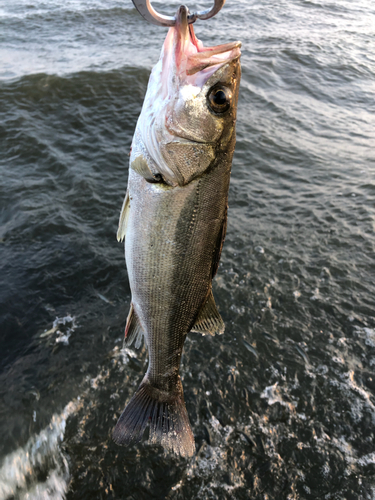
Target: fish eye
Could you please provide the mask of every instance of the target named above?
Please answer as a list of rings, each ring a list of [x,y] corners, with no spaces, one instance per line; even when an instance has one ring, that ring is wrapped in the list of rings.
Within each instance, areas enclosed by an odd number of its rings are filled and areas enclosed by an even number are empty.
[[[222,86],[211,88],[207,95],[209,108],[215,113],[223,113],[229,109],[231,104],[232,98],[232,94],[230,90],[226,87]]]

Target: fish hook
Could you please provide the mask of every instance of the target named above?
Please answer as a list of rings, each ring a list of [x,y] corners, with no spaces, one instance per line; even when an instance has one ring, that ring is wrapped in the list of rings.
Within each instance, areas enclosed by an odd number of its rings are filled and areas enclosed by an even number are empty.
[[[149,22],[156,25],[161,26],[166,26],[170,27],[175,25],[176,21],[175,17],[163,15],[158,13],[152,6],[150,0],[132,0],[134,5],[142,17]],[[214,6],[210,9],[205,10],[196,12],[188,15],[188,24],[194,23],[197,19],[206,20],[216,15],[222,8],[226,0],[214,0]]]

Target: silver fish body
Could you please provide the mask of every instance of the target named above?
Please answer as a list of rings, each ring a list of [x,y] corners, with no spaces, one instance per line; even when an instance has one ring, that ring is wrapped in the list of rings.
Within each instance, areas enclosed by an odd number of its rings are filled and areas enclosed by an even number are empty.
[[[180,7],[177,26],[170,29],[158,66],[154,69],[133,140],[127,193],[120,218],[118,238],[125,237],[125,254],[132,296],[132,303],[126,326],[126,342],[140,344],[140,338],[144,335],[149,354],[148,370],[138,390],[126,407],[112,435],[117,443],[126,445],[141,438],[146,425],[150,424],[150,440],[184,456],[192,456],[195,449],[194,440],[185,406],[179,372],[181,356],[186,335],[191,331],[214,334],[224,332],[224,324],[216,308],[212,293],[212,279],[216,273],[226,230],[228,192],[232,158],[235,142],[235,119],[240,76],[239,55],[239,43],[229,44],[212,56],[213,48],[207,56],[186,20],[186,10]],[[189,56],[193,58],[192,69],[185,70],[189,63]],[[196,53],[193,47],[202,49]]]

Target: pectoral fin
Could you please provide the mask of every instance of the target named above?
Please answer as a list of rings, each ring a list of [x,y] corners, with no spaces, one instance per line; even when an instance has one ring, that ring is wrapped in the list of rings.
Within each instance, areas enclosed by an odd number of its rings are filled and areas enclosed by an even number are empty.
[[[223,321],[217,308],[213,295],[211,291],[206,301],[198,315],[196,322],[193,327],[191,331],[194,332],[200,333],[203,335],[210,334],[208,335],[223,334],[224,332],[225,326]]]
[[[149,182],[156,182],[154,181],[159,179],[154,177],[157,176],[157,173],[153,173],[150,168],[147,161],[144,156],[141,154],[140,155],[135,157],[130,163],[130,168],[131,168]]]
[[[128,190],[127,190],[120,214],[119,223],[117,234],[117,239],[119,242],[124,240],[126,234],[126,230],[128,221],[130,205],[130,201],[129,194]]]
[[[142,327],[134,311],[133,303],[131,303],[130,311],[129,312],[125,329],[125,345],[130,346],[135,340],[135,347],[140,349],[142,342],[142,337],[144,334]]]

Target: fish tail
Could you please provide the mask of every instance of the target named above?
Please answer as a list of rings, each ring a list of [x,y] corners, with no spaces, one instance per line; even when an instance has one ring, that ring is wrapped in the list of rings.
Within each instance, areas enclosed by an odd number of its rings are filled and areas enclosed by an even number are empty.
[[[168,393],[152,386],[146,376],[121,415],[113,431],[112,437],[117,444],[125,446],[140,441],[147,425],[150,426],[149,442],[161,444],[166,450],[174,452],[184,457],[192,457],[195,451],[195,443],[184,400],[181,381],[179,379],[177,390],[172,393]]]

